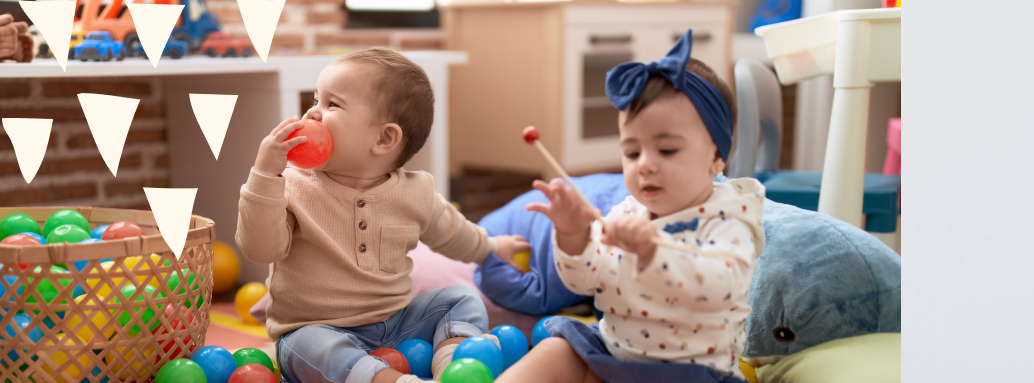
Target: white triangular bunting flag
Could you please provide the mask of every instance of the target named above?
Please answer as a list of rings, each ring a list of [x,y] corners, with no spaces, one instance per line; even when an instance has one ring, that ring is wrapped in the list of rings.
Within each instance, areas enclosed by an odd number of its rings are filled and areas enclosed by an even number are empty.
[[[183,9],[184,5],[160,4],[127,4],[133,19],[135,27],[143,49],[152,65],[156,68],[175,24]]]
[[[189,94],[189,95],[192,108],[199,125],[205,136],[217,161],[220,152],[238,95],[200,94]]]
[[[178,259],[183,250],[187,233],[190,228],[190,221],[197,188],[152,188],[144,187],[144,192],[163,238]]]
[[[24,12],[37,27],[53,53],[63,71],[66,71],[69,46],[74,19],[76,0],[36,1],[23,1],[19,2]]]
[[[105,163],[109,168],[113,175],[117,176],[117,172],[122,152],[129,129],[139,103],[138,99],[87,93],[79,93],[78,97],[88,124],[98,148]]]
[[[265,63],[266,62],[273,36],[283,8],[286,0],[237,0],[245,27],[252,43],[256,51]]]
[[[53,119],[3,118],[1,122],[13,145],[18,164],[26,183],[30,183],[38,171],[45,154],[49,140]]]

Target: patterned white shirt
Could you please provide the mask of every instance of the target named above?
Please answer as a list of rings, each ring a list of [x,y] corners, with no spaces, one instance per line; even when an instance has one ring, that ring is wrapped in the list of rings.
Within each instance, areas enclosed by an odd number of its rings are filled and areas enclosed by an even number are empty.
[[[637,270],[637,255],[600,244],[601,228],[597,221],[591,228],[591,241],[581,255],[570,256],[556,246],[554,230],[554,257],[559,275],[567,288],[575,293],[595,296],[595,306],[605,313],[598,328],[610,354],[621,360],[645,362],[692,363],[707,366],[726,376],[732,375],[744,379],[737,365],[746,337],[743,326],[749,314],[748,293],[756,261],[764,246],[764,233],[761,222],[765,188],[754,178],[742,178],[715,184],[712,195],[705,203],[652,221],[662,237],[682,243],[701,252],[658,246],[653,258],[644,270]],[[650,213],[645,206],[630,196],[608,212],[607,219],[622,215],[631,215],[649,219]],[[706,256],[704,252],[732,256],[740,262]]]

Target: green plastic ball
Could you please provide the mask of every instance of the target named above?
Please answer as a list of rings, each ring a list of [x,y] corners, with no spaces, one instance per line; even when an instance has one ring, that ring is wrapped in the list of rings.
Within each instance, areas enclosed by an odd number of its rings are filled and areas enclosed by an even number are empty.
[[[44,225],[42,234],[45,238],[49,237],[49,234],[58,227],[67,224],[71,224],[79,227],[89,233],[91,229],[88,220],[80,213],[78,211],[65,209],[58,211],[49,216]],[[90,238],[89,234],[86,238]]]
[[[180,273],[175,272],[171,272],[167,282],[167,286],[174,296],[185,293],[187,287],[191,285],[195,278],[193,274],[189,272],[189,269],[181,269],[182,273],[187,276],[187,280],[185,283],[181,283]],[[201,294],[197,294],[196,301],[197,299],[196,307],[199,308],[203,305],[203,297]],[[200,283],[192,288],[193,291],[198,291],[200,287]],[[189,308],[191,305],[189,301],[185,301],[184,306]],[[200,280],[203,282],[203,275]]]
[[[441,383],[488,383],[493,382],[493,376],[491,371],[484,363],[472,358],[464,358],[456,360],[449,364],[443,372],[441,378]]]
[[[58,295],[58,288],[53,284],[52,280],[56,279],[62,287],[66,287],[71,283],[71,279],[50,277],[52,278],[41,278],[35,289],[44,302],[49,303],[53,302]],[[57,266],[50,266],[50,272],[55,275],[69,275],[68,271]],[[26,303],[37,303],[35,296],[30,294],[27,298]],[[42,273],[42,266],[35,266],[34,273]],[[29,277],[27,285],[31,285],[35,278]],[[59,304],[67,304],[67,300],[62,300]]]
[[[90,233],[82,228],[72,224],[66,224],[54,228],[46,237],[47,244],[54,244],[64,242],[76,244],[85,239],[90,238]]]
[[[207,379],[204,371],[198,364],[191,360],[180,358],[168,362],[160,369],[156,377],[155,383],[207,383]]]
[[[23,214],[12,214],[0,220],[0,240],[14,234],[17,234],[27,232],[32,232],[38,234],[42,234],[40,226],[34,219],[27,215]]]
[[[129,299],[138,289],[135,285],[129,284],[122,288],[119,294],[116,295],[115,302],[120,303],[122,299]],[[145,311],[139,316],[143,323],[151,322],[156,313],[150,308],[140,308],[138,307],[133,309],[134,312],[140,312],[141,309]],[[118,319],[119,326],[125,327],[133,317],[129,312],[123,312]],[[149,285],[144,285],[144,293],[149,295],[156,299],[164,296],[160,293],[156,293],[156,289]],[[136,335],[141,331],[140,327],[135,323],[127,332],[131,335]],[[160,321],[154,321],[150,327],[151,332],[160,325]],[[144,301],[142,293],[134,299],[134,303]]]
[[[238,368],[247,364],[255,363],[260,364],[270,369],[270,371],[275,373],[272,361],[268,355],[264,352],[255,348],[243,348],[232,354],[236,362]]]

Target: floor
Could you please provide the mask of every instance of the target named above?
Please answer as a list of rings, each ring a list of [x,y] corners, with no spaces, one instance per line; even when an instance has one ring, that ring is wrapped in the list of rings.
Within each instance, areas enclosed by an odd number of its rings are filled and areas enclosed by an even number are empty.
[[[212,303],[211,320],[207,333],[205,344],[223,347],[232,353],[243,348],[257,348],[267,353],[272,360],[276,361],[274,343],[268,338],[265,326],[256,324],[248,324],[243,322],[237,313],[233,302],[217,302]]]

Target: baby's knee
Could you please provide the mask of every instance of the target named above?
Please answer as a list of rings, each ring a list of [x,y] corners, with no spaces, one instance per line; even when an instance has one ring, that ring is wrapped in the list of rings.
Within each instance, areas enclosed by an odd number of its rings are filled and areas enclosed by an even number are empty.
[[[477,291],[467,286],[459,285],[452,285],[442,289],[441,295],[449,297],[462,298],[475,298],[480,300],[480,296]]]

